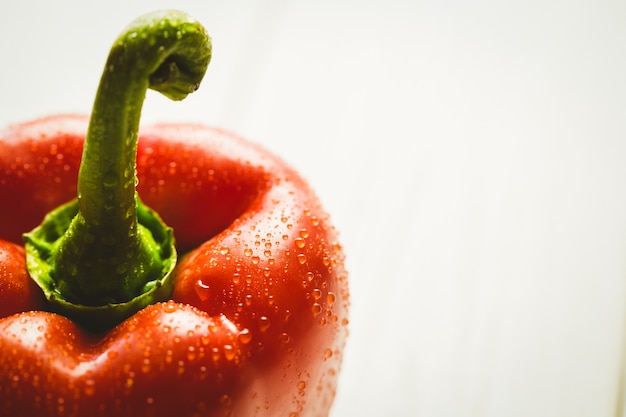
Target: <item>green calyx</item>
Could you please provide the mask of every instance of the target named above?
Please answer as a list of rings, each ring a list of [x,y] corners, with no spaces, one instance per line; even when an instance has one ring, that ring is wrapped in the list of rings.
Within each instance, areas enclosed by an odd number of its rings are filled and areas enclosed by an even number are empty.
[[[53,311],[59,312],[92,329],[104,329],[122,321],[141,309],[157,301],[167,299],[173,290],[172,271],[177,263],[172,230],[164,225],[158,215],[140,202],[137,206],[138,240],[145,250],[141,254],[143,259],[137,260],[130,256],[121,257],[112,250],[111,254],[93,255],[99,250],[96,236],[88,234],[85,240],[72,224],[74,219],[80,219],[78,201],[74,200],[50,212],[41,225],[26,235],[27,263],[30,275],[42,289]],[[102,274],[89,275],[95,271],[110,271],[105,280]],[[141,269],[147,262],[150,268],[147,274]],[[86,250],[80,250],[83,243],[92,246]],[[108,242],[100,242],[105,248]],[[128,251],[129,255],[138,251]]]
[[[42,289],[52,310],[63,314],[88,327],[99,329],[114,325],[148,305],[168,298],[173,288],[172,272],[177,261],[172,230],[164,224],[157,214],[142,204],[136,192],[136,158],[138,131],[142,106],[148,87],[179,101],[198,88],[211,58],[211,41],[204,28],[183,12],[165,11],[143,16],[133,22],[113,45],[100,82],[87,132],[79,174],[77,199],[49,213],[41,225],[24,235],[28,269],[32,278]]]

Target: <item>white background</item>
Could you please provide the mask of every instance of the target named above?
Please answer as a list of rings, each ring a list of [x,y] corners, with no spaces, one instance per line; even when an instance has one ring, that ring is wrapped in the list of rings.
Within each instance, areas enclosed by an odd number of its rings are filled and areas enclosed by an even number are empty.
[[[626,1],[574,1],[370,0],[169,1],[160,0],[54,1],[0,0],[0,125],[60,112],[88,112],[109,46],[130,20],[152,9],[176,7],[188,11],[206,25],[214,40],[214,56],[201,90],[178,104],[149,93],[143,120],[198,121],[231,129],[272,149],[298,168],[317,190],[340,232],[349,257],[352,291],[351,333],[333,417],[364,416],[491,417],[624,416],[626,335]]]

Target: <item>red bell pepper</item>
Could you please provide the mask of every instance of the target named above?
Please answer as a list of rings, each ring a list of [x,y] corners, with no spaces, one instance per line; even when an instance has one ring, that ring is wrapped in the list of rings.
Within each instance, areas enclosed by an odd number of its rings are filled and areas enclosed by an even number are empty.
[[[147,87],[178,100],[198,88],[211,56],[211,42],[203,27],[184,13],[171,11],[147,15],[132,23],[114,44],[103,73],[91,117],[62,114],[9,127],[0,133],[0,416],[245,416],[327,416],[333,400],[347,331],[349,296],[343,253],[334,229],[315,194],[299,174],[273,154],[228,132],[196,124],[162,124],[138,129],[141,108]]]

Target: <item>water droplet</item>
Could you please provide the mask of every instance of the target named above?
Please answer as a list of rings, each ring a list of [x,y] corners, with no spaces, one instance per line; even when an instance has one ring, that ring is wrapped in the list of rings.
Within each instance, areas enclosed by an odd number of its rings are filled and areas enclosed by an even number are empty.
[[[151,366],[150,359],[148,358],[144,358],[141,365],[141,370],[143,373],[147,373],[150,372]]]
[[[88,379],[86,380],[83,388],[85,395],[89,396],[93,396],[95,392],[95,381],[92,379]]]
[[[225,344],[223,347],[224,354],[225,358],[229,361],[233,360],[236,354],[236,352],[232,345],[228,344]]]
[[[312,306],[312,311],[314,315],[319,315],[322,311],[322,307],[320,304],[316,303],[315,302]]]
[[[306,263],[307,260],[306,255],[302,254],[298,254],[297,257],[299,263],[302,264]]]
[[[225,255],[229,253],[229,248],[227,247],[221,247],[220,249],[220,253],[223,255]]]
[[[322,295],[322,291],[319,289],[316,288],[312,290],[312,295],[315,300],[319,300],[320,299]]]
[[[232,400],[229,395],[225,394],[220,398],[220,403],[224,406],[231,406],[232,404]]]
[[[242,329],[239,333],[237,337],[238,341],[243,344],[247,344],[251,341],[252,337],[252,336],[251,332],[247,329]]]
[[[208,329],[210,333],[214,333],[218,331],[219,329],[219,327],[215,321],[211,320],[208,326]]]
[[[290,337],[287,333],[283,333],[279,336],[279,340],[284,344],[289,343],[290,339]]]
[[[193,361],[195,360],[197,356],[197,352],[194,346],[189,346],[187,350],[186,356],[189,361]]]
[[[250,257],[253,253],[252,249],[248,248],[247,247],[244,251],[244,255],[248,257]]]
[[[333,252],[338,253],[342,251],[342,246],[336,241],[332,243]]]
[[[251,259],[252,263],[256,265],[257,264],[260,262],[260,258],[257,256],[253,256]]]
[[[194,287],[196,293],[198,297],[201,301],[206,301],[210,296],[210,287],[201,280],[197,280],[196,283]]]
[[[296,238],[295,241],[295,245],[299,248],[301,249],[305,247],[306,243],[304,239],[302,238]]]
[[[116,272],[119,274],[123,274],[127,271],[129,267],[127,263],[124,262],[122,263],[116,267]]]
[[[323,356],[323,360],[327,360],[331,358],[333,355],[333,353],[332,349],[329,348],[325,350]]]
[[[267,331],[270,326],[270,322],[268,317],[264,316],[261,316],[259,319],[259,328],[261,332],[263,332]]]
[[[336,295],[332,292],[328,292],[327,297],[327,301],[329,305],[333,305],[335,303],[336,299]]]
[[[107,171],[103,176],[103,183],[104,187],[108,188],[112,188],[116,186],[118,182],[117,177],[117,176],[114,172],[110,171]]]
[[[165,313],[172,313],[177,311],[178,309],[178,305],[173,302],[169,301],[163,305],[163,309]]]
[[[238,285],[240,282],[240,275],[239,273],[235,273],[233,274],[233,278],[232,280],[233,284]]]

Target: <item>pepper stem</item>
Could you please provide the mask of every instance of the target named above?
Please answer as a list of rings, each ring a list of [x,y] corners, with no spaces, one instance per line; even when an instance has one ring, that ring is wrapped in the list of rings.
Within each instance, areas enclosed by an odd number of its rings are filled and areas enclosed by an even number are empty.
[[[129,25],[112,47],[101,78],[87,132],[78,179],[78,195],[76,200],[49,213],[40,227],[25,235],[29,273],[43,290],[53,309],[89,325],[101,327],[116,323],[149,304],[169,297],[173,284],[169,278],[175,265],[176,255],[171,231],[156,214],[142,204],[136,192],[136,159],[138,132],[143,101],[149,87],[174,100],[181,100],[198,88],[211,58],[210,38],[202,26],[182,11],[163,11],[142,16]]]

